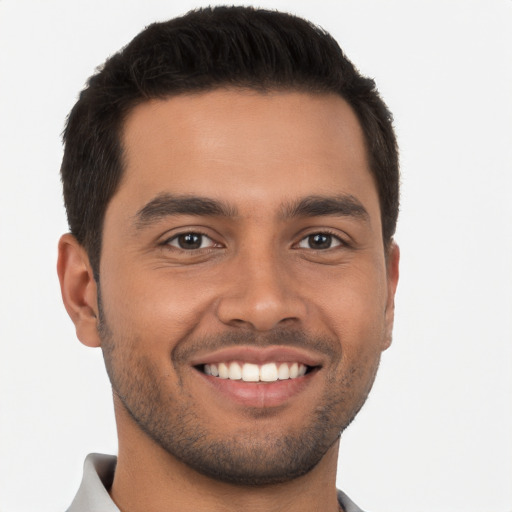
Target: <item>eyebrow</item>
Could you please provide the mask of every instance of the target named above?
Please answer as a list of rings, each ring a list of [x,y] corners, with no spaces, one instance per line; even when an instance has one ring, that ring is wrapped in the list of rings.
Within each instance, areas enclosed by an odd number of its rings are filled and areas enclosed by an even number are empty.
[[[148,225],[170,216],[185,215],[219,217],[236,217],[239,213],[235,207],[217,200],[205,197],[189,195],[174,195],[165,193],[157,196],[149,202],[135,214],[135,224],[138,229],[142,229]],[[363,220],[369,220],[368,212],[357,198],[351,195],[339,195],[335,196],[308,196],[297,201],[284,203],[281,208],[280,216],[285,219],[303,217],[332,216],[342,216],[359,218]]]
[[[214,216],[233,217],[237,215],[236,209],[222,202],[209,198],[187,195],[160,194],[153,199],[137,212],[135,216],[135,223],[137,228],[141,229],[149,224],[170,216],[184,215],[201,216]]]
[[[367,211],[361,202],[354,195],[346,194],[347,195],[327,196],[309,196],[294,202],[284,205],[281,213],[284,218],[306,217],[327,216],[334,216],[353,217],[368,221],[370,217]]]

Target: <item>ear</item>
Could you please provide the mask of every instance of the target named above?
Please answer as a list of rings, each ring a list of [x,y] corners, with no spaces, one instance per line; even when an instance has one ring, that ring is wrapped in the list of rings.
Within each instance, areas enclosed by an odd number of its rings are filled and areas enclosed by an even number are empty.
[[[388,249],[386,257],[387,275],[387,295],[385,315],[385,320],[386,336],[384,342],[383,350],[387,349],[391,344],[394,319],[395,305],[394,300],[399,278],[399,269],[400,251],[398,245],[392,240]]]
[[[101,346],[98,331],[98,320],[97,287],[87,253],[72,234],[65,234],[59,239],[57,271],[60,283],[62,297],[64,305],[75,326],[78,339],[86,346],[95,347]]]

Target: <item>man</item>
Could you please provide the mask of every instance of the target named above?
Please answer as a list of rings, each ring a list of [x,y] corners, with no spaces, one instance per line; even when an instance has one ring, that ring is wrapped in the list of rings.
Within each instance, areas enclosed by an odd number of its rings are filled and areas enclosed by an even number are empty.
[[[194,11],[183,17],[148,27],[92,77],[70,114],[66,128],[62,178],[71,233],[60,238],[58,269],[64,304],[75,325],[78,337],[86,346],[101,347],[112,386],[119,441],[118,458],[95,455],[86,459],[83,483],[69,511],[271,510],[310,511],[360,510],[334,486],[340,435],[361,408],[372,386],[382,350],[390,346],[399,255],[393,236],[398,212],[398,168],[396,143],[389,113],[370,80],[360,76],[329,35],[305,21],[285,14],[235,6]]]

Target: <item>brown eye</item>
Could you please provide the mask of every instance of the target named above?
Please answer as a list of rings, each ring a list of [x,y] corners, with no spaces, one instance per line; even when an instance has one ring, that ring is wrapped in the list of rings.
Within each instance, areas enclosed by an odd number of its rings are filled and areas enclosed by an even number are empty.
[[[341,246],[341,241],[336,237],[327,233],[316,233],[306,237],[299,242],[299,247],[302,248],[318,250],[323,250],[330,249],[337,246]]]
[[[201,249],[214,246],[214,242],[207,236],[199,233],[184,233],[176,236],[169,240],[167,243],[172,246],[184,250],[194,250]]]

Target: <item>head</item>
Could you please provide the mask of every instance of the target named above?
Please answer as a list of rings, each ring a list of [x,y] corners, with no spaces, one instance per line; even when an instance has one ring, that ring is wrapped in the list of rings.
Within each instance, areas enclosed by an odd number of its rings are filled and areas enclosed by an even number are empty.
[[[396,145],[389,113],[370,80],[360,76],[330,36],[307,22],[285,14],[236,7],[207,9],[147,28],[93,76],[70,115],[66,131],[62,177],[71,233],[61,240],[58,266],[64,301],[84,344],[102,347],[113,388],[120,437],[145,447],[140,453],[160,453],[206,476],[234,484],[263,485],[290,480],[313,470],[334,450],[340,434],[361,408],[372,385],[382,352],[390,343],[398,269],[398,249],[392,241],[398,210],[398,170]]]
[[[387,248],[395,231],[398,214],[399,198],[398,154],[391,114],[377,92],[374,81],[361,75],[346,57],[334,39],[320,28],[292,15],[243,7],[219,7],[201,9],[167,22],[150,25],[124,48],[105,62],[98,73],[90,78],[78,101],[70,113],[64,134],[65,150],[61,170],[65,202],[70,231],[86,249],[95,273],[99,271],[105,211],[123,176],[123,152],[122,131],[125,119],[135,106],[149,100],[228,87],[261,91],[297,91],[339,95],[351,106],[363,130],[369,164],[378,191],[381,211],[383,239]]]

